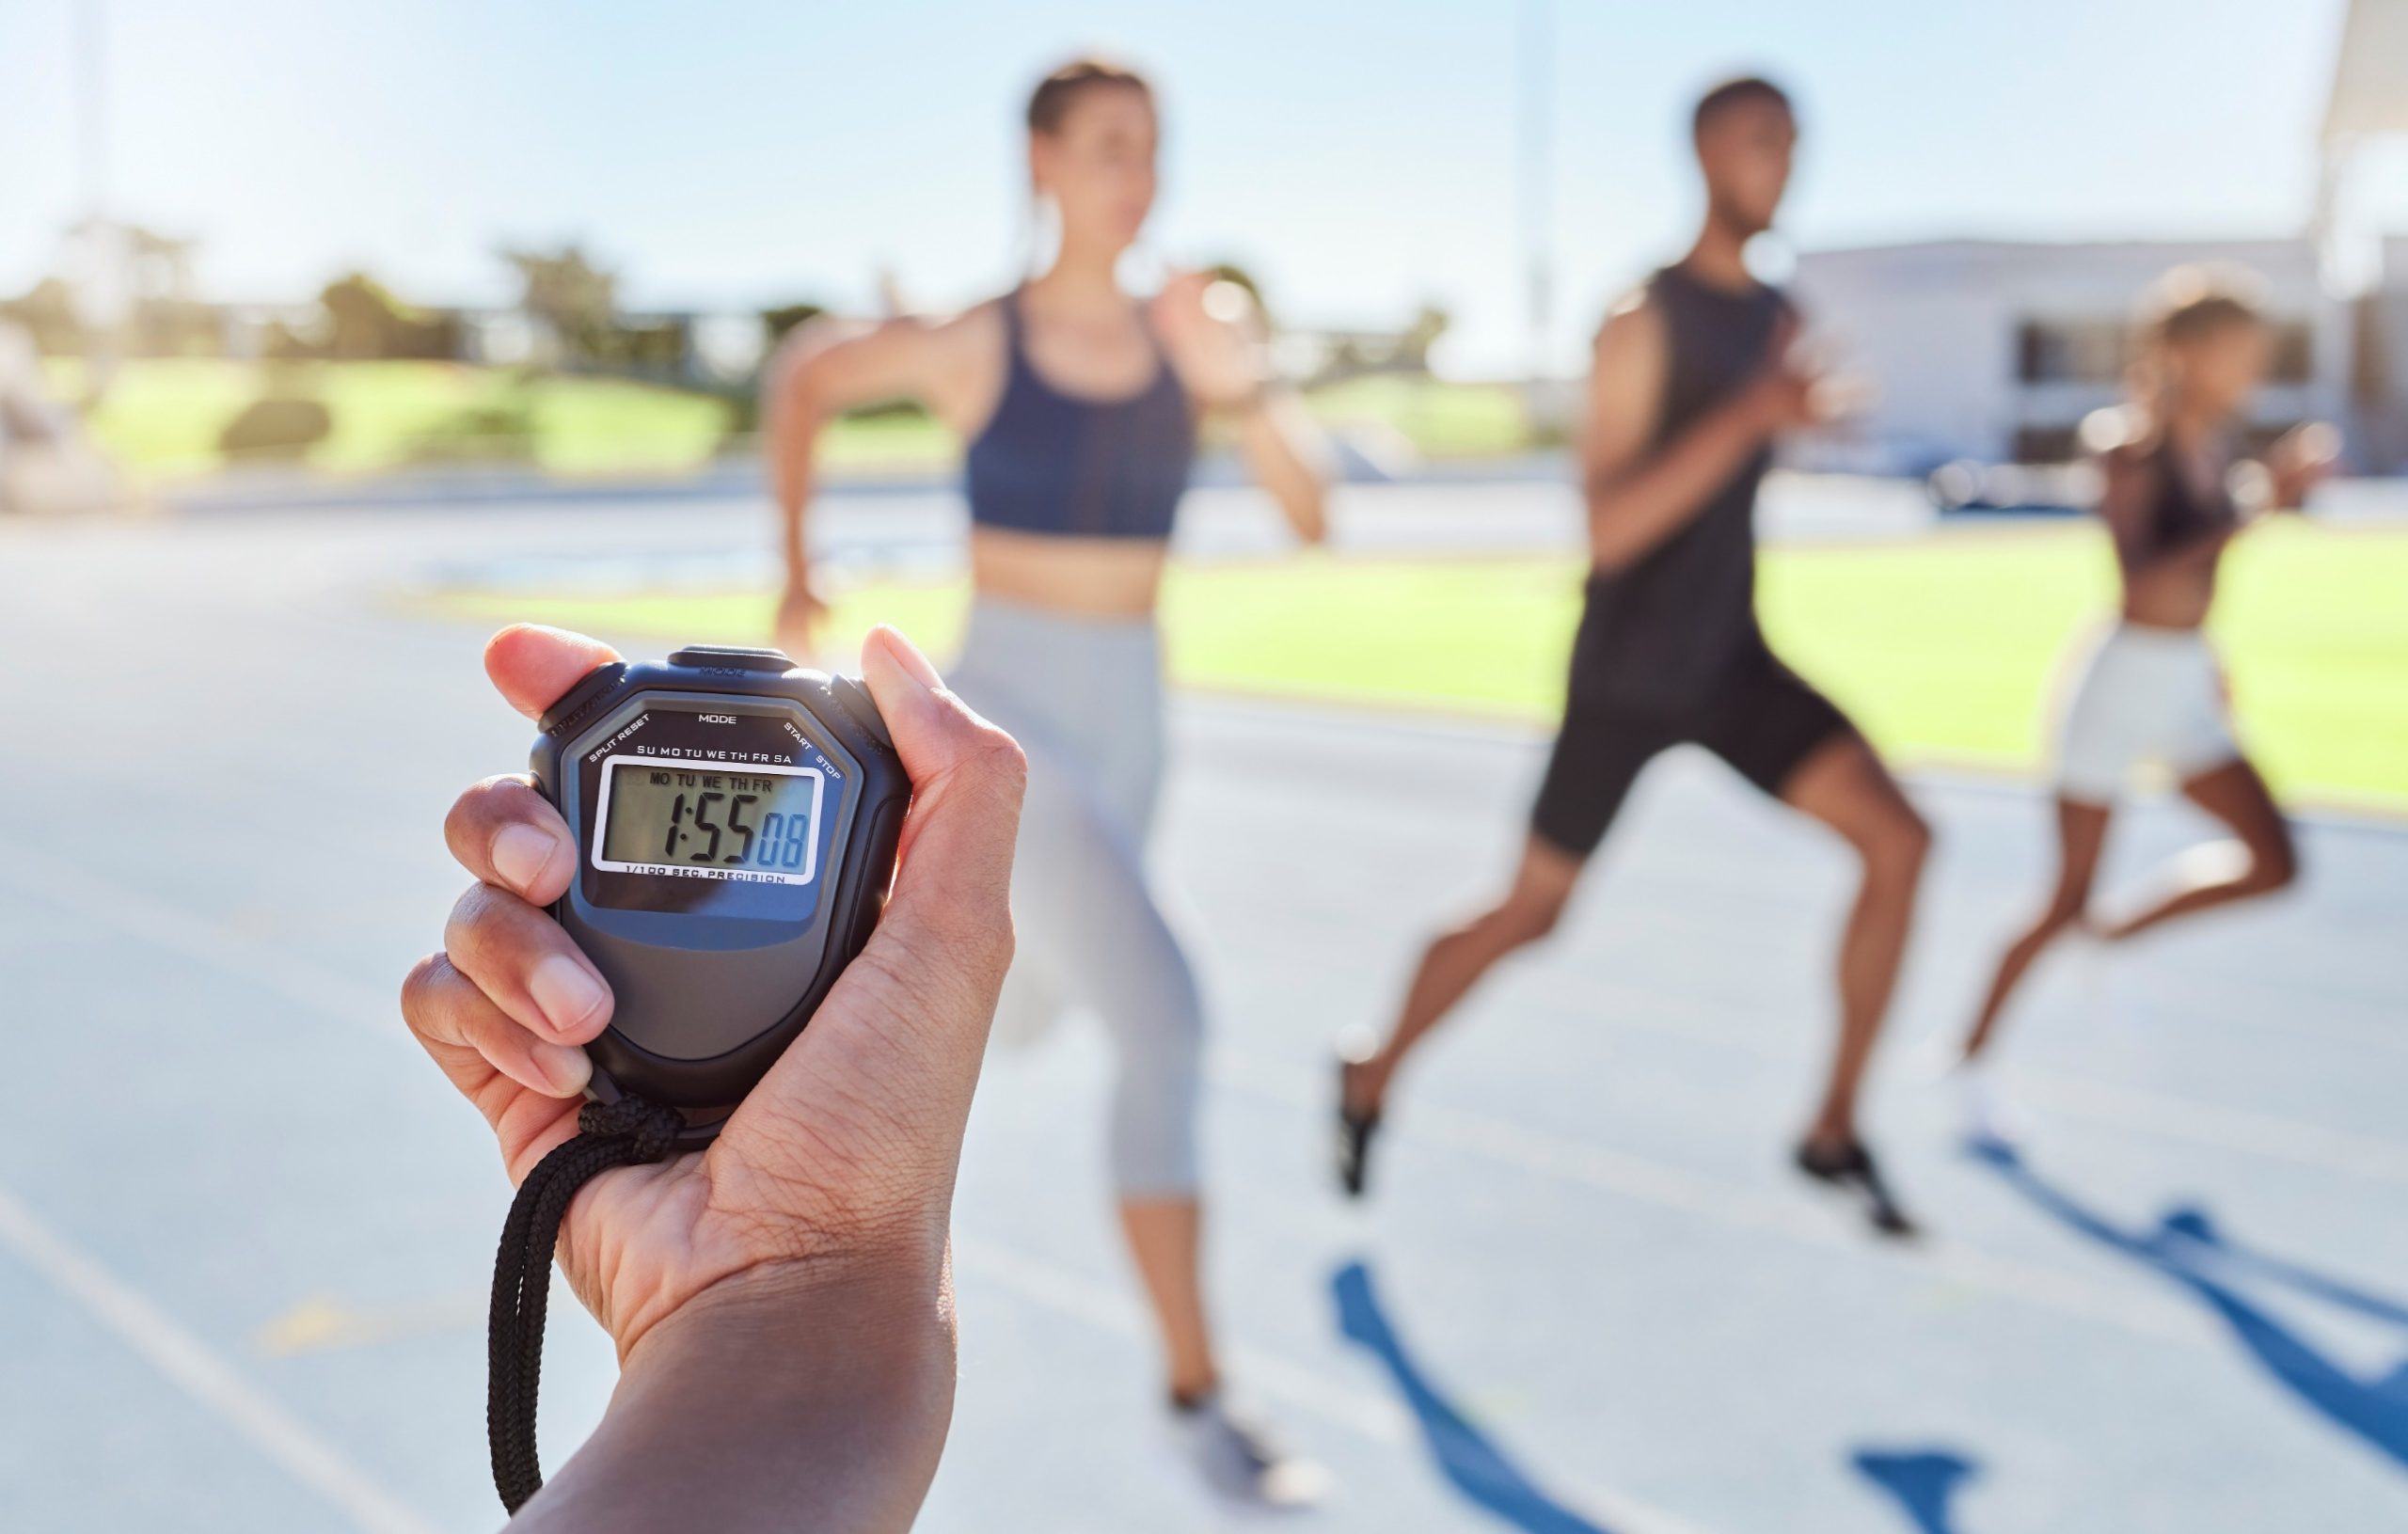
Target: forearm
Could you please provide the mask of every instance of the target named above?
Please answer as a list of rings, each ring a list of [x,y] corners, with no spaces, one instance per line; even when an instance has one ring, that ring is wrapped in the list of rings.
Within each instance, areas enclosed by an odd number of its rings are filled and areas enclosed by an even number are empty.
[[[791,580],[807,569],[806,511],[815,488],[816,446],[822,422],[821,414],[805,401],[782,402],[773,411],[767,466],[779,522],[784,572]]]
[[[1593,561],[1601,569],[1617,570],[1635,562],[1698,515],[1709,498],[1761,446],[1766,434],[1744,394],[1708,413],[1636,467],[1621,473],[1591,472],[1585,488]]]
[[[593,1436],[511,1526],[514,1530],[649,1534],[667,1528],[705,1528],[730,1534],[806,1527],[827,1534],[908,1530],[932,1479],[949,1421],[956,1371],[950,1283],[943,1266],[915,1261],[860,1265],[832,1276],[729,1280],[651,1329],[630,1355],[604,1418]]]
[[[1252,476],[1269,493],[1296,534],[1307,543],[1321,544],[1327,535],[1326,500],[1333,471],[1329,445],[1293,391],[1276,386],[1239,414],[1239,446]]]

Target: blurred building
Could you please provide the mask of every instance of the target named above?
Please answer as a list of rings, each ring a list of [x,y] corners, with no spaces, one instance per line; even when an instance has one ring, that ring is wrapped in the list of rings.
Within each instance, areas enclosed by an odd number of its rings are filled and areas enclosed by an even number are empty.
[[[2304,419],[2331,419],[2349,428],[2358,464],[2370,471],[2408,470],[2408,239],[2386,243],[2388,281],[2351,298],[2331,296],[2316,242],[2301,239],[2209,242],[2026,243],[1955,240],[1801,255],[1793,283],[1814,332],[1830,334],[1846,368],[1874,383],[1878,396],[1848,439],[1824,448],[1825,459],[1876,471],[1919,473],[1954,459],[2056,463],[2072,455],[2073,431],[2085,415],[2121,396],[2134,306],[2158,276],[2176,264],[2204,262],[2247,269],[2278,333],[2273,376],[2258,400],[2254,428],[2270,434]]]
[[[2408,238],[2380,236],[2349,196],[2358,152],[2374,140],[2408,134],[2408,0],[2350,0],[2318,148],[2321,169],[2313,214],[2304,237],[2250,241],[2063,243],[1949,241],[1814,253],[1800,258],[1794,284],[1815,326],[1834,334],[1847,368],[1868,374],[1879,397],[1851,436],[1818,444],[1809,455],[1831,466],[1917,474],[1952,460],[2057,462],[2071,456],[2073,430],[2087,412],[2115,402],[2122,389],[2134,305],[2162,272],[2179,263],[2225,263],[2254,271],[2279,337],[2273,379],[2258,399],[2253,429],[2263,435],[2313,418],[2343,426],[2354,466],[2367,472],[2408,474]]]

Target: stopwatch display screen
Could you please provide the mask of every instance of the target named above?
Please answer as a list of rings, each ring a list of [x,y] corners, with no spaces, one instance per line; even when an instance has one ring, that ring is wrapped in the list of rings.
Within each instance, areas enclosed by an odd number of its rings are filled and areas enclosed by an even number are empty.
[[[816,876],[826,779],[816,767],[752,766],[737,767],[642,756],[613,756],[605,763],[599,814],[602,833],[594,841],[594,866],[606,871],[736,883],[807,885]]]

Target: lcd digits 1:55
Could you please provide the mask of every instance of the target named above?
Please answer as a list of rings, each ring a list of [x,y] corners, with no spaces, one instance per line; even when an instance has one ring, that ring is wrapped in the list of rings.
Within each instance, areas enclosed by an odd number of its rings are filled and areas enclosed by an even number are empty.
[[[603,830],[593,849],[594,866],[608,871],[784,884],[806,884],[814,878],[824,775],[814,767],[749,767],[739,770],[651,757],[617,756],[607,762],[599,814]]]

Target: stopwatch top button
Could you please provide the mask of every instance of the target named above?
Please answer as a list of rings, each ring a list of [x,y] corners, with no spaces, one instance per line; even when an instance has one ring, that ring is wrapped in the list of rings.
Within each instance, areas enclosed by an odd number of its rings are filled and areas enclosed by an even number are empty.
[[[685,667],[727,669],[775,673],[783,673],[794,668],[795,662],[782,651],[770,649],[697,645],[685,647],[668,656],[669,664]]]

